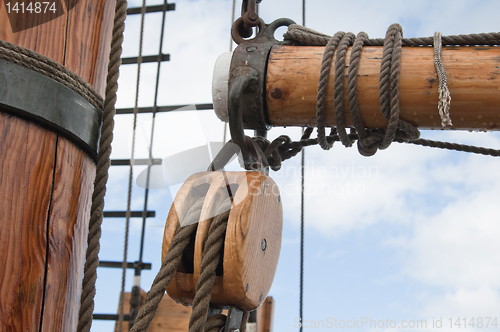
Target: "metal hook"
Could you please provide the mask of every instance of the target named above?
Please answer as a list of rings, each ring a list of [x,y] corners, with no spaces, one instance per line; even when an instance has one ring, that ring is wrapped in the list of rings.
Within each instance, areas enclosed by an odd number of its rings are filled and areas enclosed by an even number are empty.
[[[259,18],[259,22],[255,25],[258,29],[257,35],[251,39],[243,39],[250,37],[252,33],[250,27],[250,33],[244,29],[244,20],[243,16],[235,21],[231,29],[231,33],[232,37],[236,44],[240,44],[245,41],[257,41],[262,40],[271,41],[276,44],[278,44],[281,42],[274,38],[274,34],[278,28],[284,26],[288,26],[296,22],[292,20],[287,18],[281,18],[274,21],[270,24],[266,24],[263,20]]]
[[[244,141],[243,146],[245,146],[247,153],[246,159],[242,154],[240,155],[241,150],[239,146],[231,141],[227,142],[219,152],[207,169],[209,171],[221,171],[228,163],[232,161],[235,155],[239,156],[240,162],[245,169],[255,171],[259,171],[269,175],[269,164],[264,153],[258,144],[251,138],[247,136],[244,136]]]

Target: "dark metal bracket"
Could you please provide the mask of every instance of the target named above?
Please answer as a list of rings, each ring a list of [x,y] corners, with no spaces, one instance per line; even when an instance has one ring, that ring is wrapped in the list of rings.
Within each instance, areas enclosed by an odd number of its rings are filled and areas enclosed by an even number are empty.
[[[31,120],[56,132],[67,136],[76,144],[85,150],[96,161],[102,116],[102,111],[96,108],[81,95],[62,84],[44,75],[22,66],[0,59],[0,110]]]
[[[274,45],[285,44],[273,38],[275,31],[280,27],[295,24],[294,20],[283,18],[277,20],[270,24],[266,24],[261,20],[256,38],[245,40],[240,34],[240,29],[243,21],[241,17],[233,24],[232,35],[235,42],[239,44],[233,54],[230,69],[228,101],[228,114],[231,137],[232,142],[239,146],[241,150],[244,164],[246,169],[250,169],[254,157],[251,150],[252,145],[244,133],[244,129],[254,129],[263,137],[271,125],[267,115],[266,92],[266,80],[267,64],[270,52]]]
[[[229,107],[228,113],[230,126],[239,132],[245,129],[252,129],[261,131],[265,131],[269,129],[269,120],[267,116],[267,108],[265,94],[267,63],[271,49],[275,45],[284,44],[274,38],[275,31],[280,27],[295,24],[294,20],[283,18],[277,20],[270,24],[265,24],[261,19],[258,33],[255,38],[246,40],[239,35],[239,26],[243,23],[241,18],[234,23],[232,30],[233,39],[240,45],[234,51],[230,67],[229,90],[229,105],[232,99],[239,97],[237,101],[240,107]],[[241,92],[241,96],[235,95]]]

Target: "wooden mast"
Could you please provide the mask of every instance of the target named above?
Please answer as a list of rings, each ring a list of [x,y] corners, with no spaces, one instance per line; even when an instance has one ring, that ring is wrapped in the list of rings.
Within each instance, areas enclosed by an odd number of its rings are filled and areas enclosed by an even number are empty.
[[[1,135],[0,154],[0,253],[0,330],[17,331],[75,331],[77,322],[91,198],[96,167],[94,160],[71,139],[38,123],[14,114],[7,109],[0,107],[0,131]],[[113,22],[115,1],[103,0],[70,1],[76,7],[68,11],[63,7],[64,14],[43,24],[13,33],[8,17],[5,2],[0,5],[0,39],[35,51],[60,63],[92,85],[100,95],[104,95],[105,83]]]

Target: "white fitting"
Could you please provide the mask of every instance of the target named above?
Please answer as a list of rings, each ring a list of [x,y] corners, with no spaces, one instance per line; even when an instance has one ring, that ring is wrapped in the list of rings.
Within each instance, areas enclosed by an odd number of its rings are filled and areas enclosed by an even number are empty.
[[[212,84],[212,96],[214,108],[215,113],[221,121],[228,122],[228,85],[231,60],[232,60],[232,52],[227,52],[220,55],[216,61],[214,68]]]

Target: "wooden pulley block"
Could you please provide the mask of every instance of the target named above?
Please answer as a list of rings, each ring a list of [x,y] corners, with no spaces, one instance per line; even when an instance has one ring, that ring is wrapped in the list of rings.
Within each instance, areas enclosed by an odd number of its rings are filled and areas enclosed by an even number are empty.
[[[183,258],[177,269],[173,279],[167,287],[167,293],[175,300],[187,305],[192,304],[200,272],[204,244],[207,238],[210,225],[218,208],[222,202],[232,196],[233,201],[228,220],[223,249],[223,258],[218,267],[216,280],[212,290],[211,304],[220,307],[235,306],[243,310],[254,310],[262,304],[268,293],[273,281],[280,253],[283,218],[281,199],[277,185],[268,175],[258,172],[206,172],[193,175],[183,185],[177,194],[167,219],[163,241],[162,260],[166,257],[168,250],[176,229],[189,208],[204,195],[204,199],[196,234],[184,252]]]

